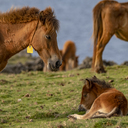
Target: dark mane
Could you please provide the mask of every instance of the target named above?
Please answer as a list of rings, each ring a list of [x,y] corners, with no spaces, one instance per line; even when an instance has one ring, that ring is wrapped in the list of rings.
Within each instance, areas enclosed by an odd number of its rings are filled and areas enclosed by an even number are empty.
[[[32,7],[34,8],[26,7],[22,7],[24,8],[19,9],[21,8],[16,8],[18,9],[14,8],[10,9],[10,11],[4,13],[0,13],[0,22],[3,23],[11,23],[13,24],[18,23],[22,23],[29,22],[35,20],[37,20],[39,16],[40,11],[39,10],[39,9]]]
[[[96,83],[102,88],[112,88],[112,86],[108,83],[103,80],[100,80],[95,76],[89,79],[93,84]]]
[[[30,8],[31,7],[24,7],[22,8],[16,8],[16,9],[14,8],[10,9],[10,11],[4,13],[0,13],[0,23],[9,23],[13,24],[20,23],[24,23],[40,19],[40,20],[42,23],[42,24],[46,26],[47,30],[48,31],[52,31],[53,29],[57,31],[59,30],[59,22],[56,18],[54,14],[54,11],[50,8],[52,7],[49,7],[44,10],[40,12],[40,10],[34,7]]]

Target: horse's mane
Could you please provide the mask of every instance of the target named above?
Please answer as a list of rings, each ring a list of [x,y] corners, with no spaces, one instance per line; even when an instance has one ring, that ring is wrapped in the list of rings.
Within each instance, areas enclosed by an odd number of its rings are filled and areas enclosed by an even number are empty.
[[[31,21],[36,20],[38,19],[39,13],[40,12],[39,9],[33,7],[33,8],[28,7],[24,7],[22,8],[11,8],[10,11],[8,11],[4,13],[0,13],[0,22],[3,23],[13,23],[11,24],[19,23],[23,23]]]
[[[49,31],[54,28],[54,29],[58,31],[59,29],[59,22],[56,18],[54,14],[54,11],[52,11],[51,7],[49,7],[44,10],[40,12],[40,10],[34,7],[30,8],[31,7],[25,7],[21,8],[11,8],[10,11],[8,11],[4,13],[1,13],[0,11],[0,23],[9,23],[13,24],[20,23],[24,23],[32,21],[37,20],[40,18],[41,12],[43,12],[43,16],[41,17],[44,17],[40,19],[41,22],[42,20],[43,26],[45,21],[45,24]]]
[[[95,76],[89,79],[94,86],[95,82],[97,86],[98,84],[100,87],[105,89],[106,88],[112,88],[112,86],[108,83],[103,80],[100,80]]]

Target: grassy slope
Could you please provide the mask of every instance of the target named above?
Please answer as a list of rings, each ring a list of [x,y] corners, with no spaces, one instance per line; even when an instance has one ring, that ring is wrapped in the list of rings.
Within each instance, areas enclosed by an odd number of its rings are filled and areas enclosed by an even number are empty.
[[[60,128],[64,127],[69,128],[83,128],[87,127],[90,128],[119,127],[128,127],[128,116],[122,117],[114,117],[106,119],[77,120],[75,121],[68,120],[67,116],[70,114],[76,113],[80,114],[84,114],[84,112],[78,113],[77,109],[79,105],[83,83],[81,79],[89,78],[95,75],[99,78],[107,81],[114,80],[112,85],[119,90],[124,93],[128,100],[128,79],[126,79],[128,76],[128,67],[124,66],[115,66],[111,67],[107,67],[107,74],[96,74],[91,72],[90,69],[76,70],[65,72],[46,73],[40,72],[22,72],[21,74],[13,75],[4,74],[0,74],[0,127],[4,128],[6,127],[10,127],[36,128],[34,127],[41,128],[52,128],[56,127]],[[24,95],[28,93],[28,97]],[[18,101],[19,98],[22,101]]]

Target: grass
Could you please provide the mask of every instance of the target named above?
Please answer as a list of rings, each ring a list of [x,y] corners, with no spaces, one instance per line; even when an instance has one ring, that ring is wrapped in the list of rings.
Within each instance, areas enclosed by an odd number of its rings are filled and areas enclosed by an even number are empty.
[[[107,81],[113,80],[112,85],[117,89],[124,93],[124,94],[128,100],[128,66],[113,66],[111,67],[106,67],[107,73],[103,74],[98,74],[94,73],[89,69],[78,70],[76,69],[71,71],[63,72],[55,72],[47,73],[41,72],[34,71],[36,72],[23,72],[20,74],[14,75],[16,74],[0,74],[0,128],[6,128],[10,127],[15,128],[87,128],[108,128],[106,127],[113,128],[124,128],[128,127],[128,116],[120,117],[115,117],[104,119],[79,120],[72,121],[67,119],[67,115],[76,113],[79,114],[84,114],[84,112],[78,112],[78,108],[80,101],[83,84],[82,79],[89,78],[95,75],[100,79],[103,79]]]

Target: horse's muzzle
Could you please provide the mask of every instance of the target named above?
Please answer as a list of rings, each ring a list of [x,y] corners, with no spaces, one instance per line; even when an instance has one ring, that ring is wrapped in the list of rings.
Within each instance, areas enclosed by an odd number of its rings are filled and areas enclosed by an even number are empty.
[[[83,107],[84,106],[80,104],[78,108],[79,113],[81,111],[85,111],[87,110]]]
[[[63,63],[59,60],[58,60],[54,63],[49,63],[49,67],[51,71],[55,71],[59,70],[59,68],[62,64]]]
[[[59,61],[57,61],[56,64],[56,68],[58,68],[63,64]]]

